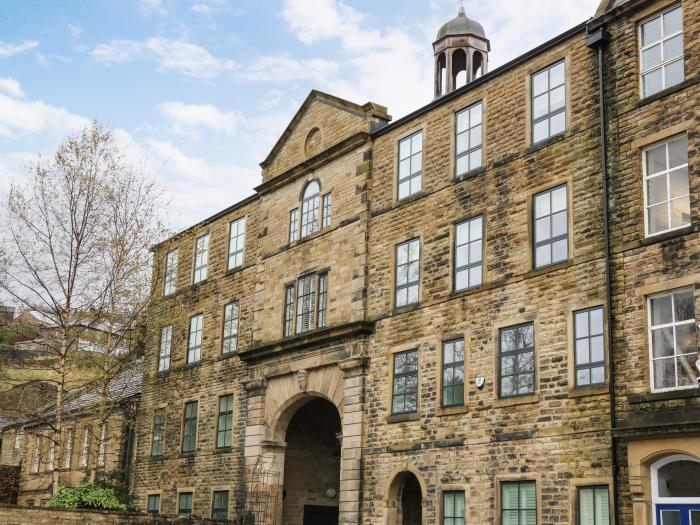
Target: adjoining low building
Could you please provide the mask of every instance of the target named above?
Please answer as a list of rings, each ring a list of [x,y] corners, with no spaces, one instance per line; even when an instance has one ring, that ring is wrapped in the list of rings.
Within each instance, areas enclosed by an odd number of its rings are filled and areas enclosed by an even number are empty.
[[[17,499],[17,504],[29,506],[41,506],[52,497],[54,468],[59,471],[59,486],[76,486],[82,482],[92,480],[97,471],[109,472],[118,469],[123,470],[123,478],[127,484],[133,464],[135,436],[133,429],[140,398],[142,374],[139,368],[126,370],[112,379],[106,387],[94,385],[73,391],[67,395],[63,415],[62,447],[59,454],[56,449],[55,428],[54,424],[55,410],[50,406],[38,411],[36,415],[11,422],[0,429],[0,466],[18,466],[20,470]]]

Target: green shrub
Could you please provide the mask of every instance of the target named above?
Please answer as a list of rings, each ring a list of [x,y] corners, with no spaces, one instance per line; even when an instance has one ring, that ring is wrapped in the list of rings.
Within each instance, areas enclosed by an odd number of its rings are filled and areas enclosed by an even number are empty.
[[[63,487],[58,491],[57,495],[47,502],[46,506],[50,508],[65,509],[85,509],[114,510],[127,511],[127,506],[119,501],[112,489],[101,488],[91,484],[82,484],[76,487]]]

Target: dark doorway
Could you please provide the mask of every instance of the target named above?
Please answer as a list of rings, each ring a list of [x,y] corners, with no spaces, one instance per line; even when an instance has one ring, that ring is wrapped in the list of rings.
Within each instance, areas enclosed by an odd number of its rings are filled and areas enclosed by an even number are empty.
[[[328,507],[305,505],[304,510],[303,525],[338,525],[339,519],[339,511],[338,507]]]
[[[337,525],[339,520],[339,503],[341,446],[339,438],[342,431],[340,416],[336,407],[330,402],[321,398],[312,398],[295,412],[288,425],[285,438],[286,444],[284,470],[284,486],[283,521],[284,525]]]
[[[406,477],[400,490],[399,498],[401,513],[401,525],[422,525],[422,494],[420,485],[417,478],[411,474]]]

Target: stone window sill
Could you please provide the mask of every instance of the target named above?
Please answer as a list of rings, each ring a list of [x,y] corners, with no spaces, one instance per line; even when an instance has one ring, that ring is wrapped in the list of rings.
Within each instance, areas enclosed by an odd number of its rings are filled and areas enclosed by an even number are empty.
[[[699,387],[676,390],[664,392],[659,392],[636,395],[629,396],[629,403],[632,404],[651,403],[661,401],[695,398],[700,397],[700,385]]]
[[[469,171],[461,175],[456,175],[453,179],[453,183],[459,183],[470,179],[475,178],[487,172],[485,166],[480,166]]]
[[[600,385],[584,387],[577,387],[571,388],[567,393],[568,398],[579,398],[589,396],[601,395],[608,394],[610,391],[609,385],[605,384],[604,385]]]
[[[227,276],[242,272],[243,271],[254,266],[253,262],[252,263],[244,264],[227,270],[226,275]]]
[[[225,353],[220,353],[217,359],[218,361],[222,361],[230,359],[234,357],[238,356],[239,351],[238,350]]]
[[[408,312],[416,310],[420,308],[420,303],[414,303],[412,304],[399,307],[395,307],[393,310],[393,315],[397,315]]]
[[[536,143],[532,145],[525,150],[526,155],[536,152],[549,146],[564,139],[565,135],[565,131]]]
[[[452,298],[456,298],[469,295],[483,291],[488,289],[489,287],[488,283],[485,282],[480,285],[467,288],[456,291],[452,291],[450,295]]]
[[[684,227],[671,231],[660,233],[652,236],[648,236],[641,240],[640,243],[642,246],[646,246],[672,239],[691,233],[696,229],[694,227],[691,223],[691,225]]]
[[[496,408],[501,408],[520,405],[527,404],[535,403],[539,402],[539,394],[535,392],[535,394],[516,397],[508,398],[503,398],[494,400],[493,407]]]
[[[568,259],[563,261],[545,266],[538,268],[533,269],[525,274],[524,277],[532,277],[547,273],[556,271],[567,268],[574,265],[573,259]]]
[[[438,407],[436,411],[436,415],[440,417],[445,416],[457,415],[464,414],[468,413],[468,407],[465,405],[461,405],[457,406],[442,406]]]
[[[225,447],[218,447],[214,449],[214,453],[217,454],[224,454],[231,453],[233,450],[232,446],[227,446]]]
[[[419,420],[420,418],[419,414],[416,412],[412,413],[402,414],[395,414],[387,417],[387,423],[399,423]]]

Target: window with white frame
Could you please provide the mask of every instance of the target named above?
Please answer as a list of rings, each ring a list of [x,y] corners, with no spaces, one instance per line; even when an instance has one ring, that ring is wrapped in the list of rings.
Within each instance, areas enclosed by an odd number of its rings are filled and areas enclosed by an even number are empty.
[[[161,332],[158,371],[167,371],[170,367],[170,360],[172,344],[172,325],[162,327]]]
[[[457,113],[456,120],[456,150],[455,154],[456,162],[456,174],[458,177],[478,168],[482,166],[483,127],[482,122],[483,116],[482,103],[480,102]]]
[[[38,473],[40,468],[41,461],[42,445],[42,436],[38,434],[35,436],[35,440],[34,455],[32,465],[32,473]]]
[[[566,86],[565,63],[563,60],[532,75],[532,144],[537,143],[564,132],[566,128]]]
[[[224,315],[222,341],[222,354],[228,354],[236,352],[238,348],[238,329],[240,310],[238,301],[234,301],[224,306]]]
[[[649,96],[684,81],[684,54],[682,9],[681,5],[677,5],[640,23],[640,69],[642,98]]]
[[[228,266],[229,270],[243,266],[245,242],[246,218],[243,217],[231,222],[230,227],[229,247]]]
[[[72,460],[73,443],[74,435],[74,430],[71,428],[66,431],[66,437],[65,448],[63,456],[63,469],[70,469]]]
[[[318,286],[319,292],[317,304],[317,327],[321,328],[325,326],[327,321],[327,308],[328,286],[328,278],[327,274],[321,274],[319,277],[319,282]]]
[[[166,256],[165,267],[164,290],[164,295],[168,296],[172,294],[176,291],[176,285],[178,261],[178,249],[168,252]]]
[[[316,232],[319,228],[320,189],[320,184],[316,181],[309,182],[304,190],[301,211],[301,237],[303,238]]]
[[[193,281],[195,284],[206,280],[208,271],[208,261],[209,239],[209,235],[205,235],[198,238],[195,243],[195,260]]]
[[[298,229],[298,218],[299,212],[298,208],[294,208],[294,209],[290,211],[289,228],[289,242],[297,241],[299,232]]]
[[[322,227],[325,228],[329,227],[331,223],[332,203],[332,193],[328,193],[323,196],[322,203]]]
[[[656,518],[655,525],[696,525],[700,517],[700,494],[698,482],[700,478],[700,461],[695,457],[683,454],[675,454],[664,457],[651,465],[651,478],[652,512]]]
[[[659,391],[698,387],[698,371],[695,365],[698,358],[698,351],[696,321],[693,289],[689,288],[653,296],[648,298],[649,332],[651,363],[652,390]]]
[[[539,268],[567,260],[568,256],[568,219],[567,186],[563,185],[535,195],[534,200],[534,267]]]
[[[201,351],[203,328],[203,314],[199,314],[192,317],[190,320],[188,343],[187,363],[197,362],[201,360]]]
[[[284,320],[284,337],[291,336],[294,332],[294,303],[295,285],[292,284],[285,287],[285,297]]]
[[[408,197],[420,191],[422,186],[422,145],[423,133],[421,131],[399,141],[398,193],[398,200]]]
[[[574,312],[575,368],[575,387],[581,387],[605,384],[606,380],[604,339],[603,307],[597,307]]]
[[[49,444],[49,456],[48,460],[47,469],[51,471],[55,468],[55,444],[56,444],[54,432],[47,431],[46,438]]]
[[[22,434],[21,429],[17,429],[15,433],[14,448],[15,449],[19,449],[21,445]]]
[[[81,454],[79,464],[79,466],[83,468],[87,466],[89,457],[90,443],[90,427],[85,427],[83,431],[83,436]]]
[[[643,151],[644,162],[645,212],[646,232],[649,236],[684,227],[691,224],[690,206],[690,195],[688,169],[688,142],[686,134],[660,144],[655,145]]]
[[[419,303],[420,269],[420,239],[414,239],[400,244],[396,248],[396,276],[395,305],[397,308]]]
[[[97,465],[100,467],[104,467],[106,462],[107,445],[108,435],[108,426],[106,422],[102,424],[100,440],[98,451]]]
[[[311,274],[300,277],[295,284],[290,284],[285,287],[284,322],[284,337],[302,333],[325,326],[327,322],[328,282],[328,274],[324,272],[317,274]]]
[[[578,525],[610,525],[609,491],[607,486],[586,486],[582,487],[578,487],[577,493],[578,497]]]
[[[456,224],[455,233],[454,290],[459,291],[482,285],[483,267],[483,217],[479,216]]]

